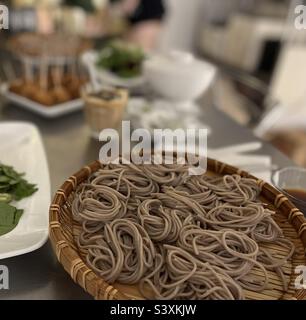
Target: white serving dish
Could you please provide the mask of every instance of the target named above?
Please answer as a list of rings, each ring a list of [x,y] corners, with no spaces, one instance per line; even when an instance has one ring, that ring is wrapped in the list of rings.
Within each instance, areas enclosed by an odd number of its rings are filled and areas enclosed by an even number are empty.
[[[26,109],[46,118],[55,118],[83,109],[83,101],[81,98],[73,100],[63,103],[51,106],[46,106],[19,95],[8,90],[8,84],[2,84],[0,88],[1,94],[9,101],[25,109]]]
[[[143,70],[145,78],[147,82],[157,94],[167,100],[174,101],[178,103],[186,103],[194,101],[207,91],[214,81],[217,71],[216,67],[206,61],[197,59],[190,53],[182,51],[172,51],[165,53],[160,53],[152,54],[149,58],[144,61]]]
[[[82,62],[88,70],[90,76],[91,82],[94,85],[98,88],[102,85],[107,85],[123,87],[129,89],[137,88],[143,86],[145,82],[144,76],[130,78],[126,79],[122,78],[111,72],[102,68],[97,68],[96,63],[98,54],[94,51],[88,51],[83,54],[81,58]]]
[[[41,137],[39,131],[34,125],[24,122],[0,122],[0,162],[14,167],[16,171],[25,173],[25,178],[31,183],[37,184],[38,191],[31,196],[13,204],[16,207],[24,210],[23,214],[16,228],[4,235],[0,236],[0,260],[34,251],[42,246],[48,240],[48,224],[49,220],[48,215],[51,198],[49,171],[45,153]]]

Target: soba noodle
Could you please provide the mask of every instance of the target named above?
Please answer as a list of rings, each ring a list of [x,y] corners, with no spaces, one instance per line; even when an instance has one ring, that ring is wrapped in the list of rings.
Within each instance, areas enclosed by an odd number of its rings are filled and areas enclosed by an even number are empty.
[[[260,189],[255,180],[235,175],[227,175],[221,178],[188,175],[188,165],[119,165],[109,164],[96,172],[84,183],[78,189],[72,204],[73,217],[81,226],[81,231],[76,237],[77,244],[86,257],[87,264],[100,276],[110,283],[138,284],[141,293],[147,298],[162,299],[244,299],[244,289],[261,292],[268,287],[268,271],[275,271],[282,281],[286,290],[287,284],[282,268],[291,257],[294,251],[294,244],[284,238],[281,230],[272,218],[274,212],[266,208],[258,199]],[[270,243],[280,246],[285,253],[283,258],[275,257],[265,245]]]

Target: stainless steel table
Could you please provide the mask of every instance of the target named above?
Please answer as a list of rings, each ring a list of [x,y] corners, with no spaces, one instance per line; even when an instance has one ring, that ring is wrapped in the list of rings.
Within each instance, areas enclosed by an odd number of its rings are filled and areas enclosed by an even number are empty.
[[[84,122],[82,111],[58,119],[50,120],[45,119],[23,110],[16,106],[0,103],[0,121],[20,120],[34,122],[41,131],[49,163],[52,188],[53,194],[65,179],[84,165],[98,158],[98,154],[100,147],[99,143],[90,139],[88,130]],[[0,299],[92,299],[80,287],[75,284],[57,261],[49,242],[37,251],[25,255],[3,260],[0,260],[0,265],[5,265],[9,268],[10,276],[10,290],[0,290]],[[215,108],[206,106],[203,110],[204,121],[212,127],[212,133],[208,141],[209,147],[216,147],[256,140],[250,130],[242,127],[237,124]],[[280,166],[291,165],[291,161],[267,143],[263,143],[261,153],[270,155],[274,163]]]

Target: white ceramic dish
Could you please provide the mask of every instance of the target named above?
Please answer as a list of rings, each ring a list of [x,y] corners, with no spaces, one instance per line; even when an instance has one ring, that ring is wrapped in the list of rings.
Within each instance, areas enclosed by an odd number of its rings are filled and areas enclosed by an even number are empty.
[[[74,112],[83,108],[83,102],[81,98],[73,100],[60,104],[55,105],[50,107],[48,107],[36,102],[14,93],[9,91],[7,84],[2,84],[0,88],[1,94],[9,101],[25,109],[26,109],[46,118],[55,118]]]
[[[16,207],[25,210],[16,228],[7,234],[0,236],[0,259],[3,259],[27,253],[35,250],[41,247],[48,239],[48,210],[51,200],[49,172],[45,153],[43,145],[38,129],[31,124],[24,122],[2,122],[0,125],[0,162],[14,167],[16,171],[25,173],[25,177],[29,182],[37,184],[38,190],[35,194],[14,204]]]
[[[194,101],[207,91],[214,81],[217,71],[216,67],[207,61],[197,59],[190,53],[182,51],[171,51],[164,54],[160,53],[154,54],[144,61],[143,70],[147,82],[157,94],[167,100],[183,103]]]
[[[91,82],[99,88],[102,85],[107,85],[123,87],[129,89],[137,88],[142,86],[146,82],[143,76],[131,78],[127,79],[118,77],[118,76],[111,72],[102,68],[98,68],[96,65],[97,57],[97,53],[94,51],[86,51],[82,56],[82,63],[85,65],[89,72],[91,80]]]

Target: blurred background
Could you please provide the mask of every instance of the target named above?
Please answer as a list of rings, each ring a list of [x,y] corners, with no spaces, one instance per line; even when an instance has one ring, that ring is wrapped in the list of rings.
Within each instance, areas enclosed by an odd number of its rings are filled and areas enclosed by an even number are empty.
[[[201,98],[227,114],[241,125],[251,128],[256,135],[272,143],[299,165],[306,166],[306,58],[306,30],[296,30],[294,23],[296,16],[293,9],[304,1],[273,0],[113,0],[13,0],[1,2],[9,7],[9,30],[0,30],[1,67],[0,74],[2,83],[9,83],[11,91],[28,97],[32,95],[32,99],[46,105],[52,105],[55,96],[57,103],[78,97],[78,89],[90,76],[90,67],[84,69],[84,64],[78,62],[84,52],[90,49],[101,53],[99,65],[109,70],[124,78],[139,74],[138,65],[144,55],[159,52],[178,50],[194,54],[199,60],[209,62],[217,68],[218,75],[210,88]],[[128,70],[112,65],[113,61],[106,59],[107,54],[100,51],[106,47],[114,53],[123,49],[112,41],[117,39],[132,44],[138,50],[129,61]],[[29,86],[21,92],[21,82],[32,85],[38,76],[38,85],[42,95],[34,94]],[[58,67],[50,71],[44,60],[48,55]],[[51,97],[46,95],[50,81],[58,92]],[[33,67],[33,57],[41,57],[38,70]],[[67,62],[60,62],[64,55]],[[69,84],[63,90],[66,79]],[[70,72],[67,77],[67,71],[70,67]],[[103,79],[107,82],[105,74]]]

